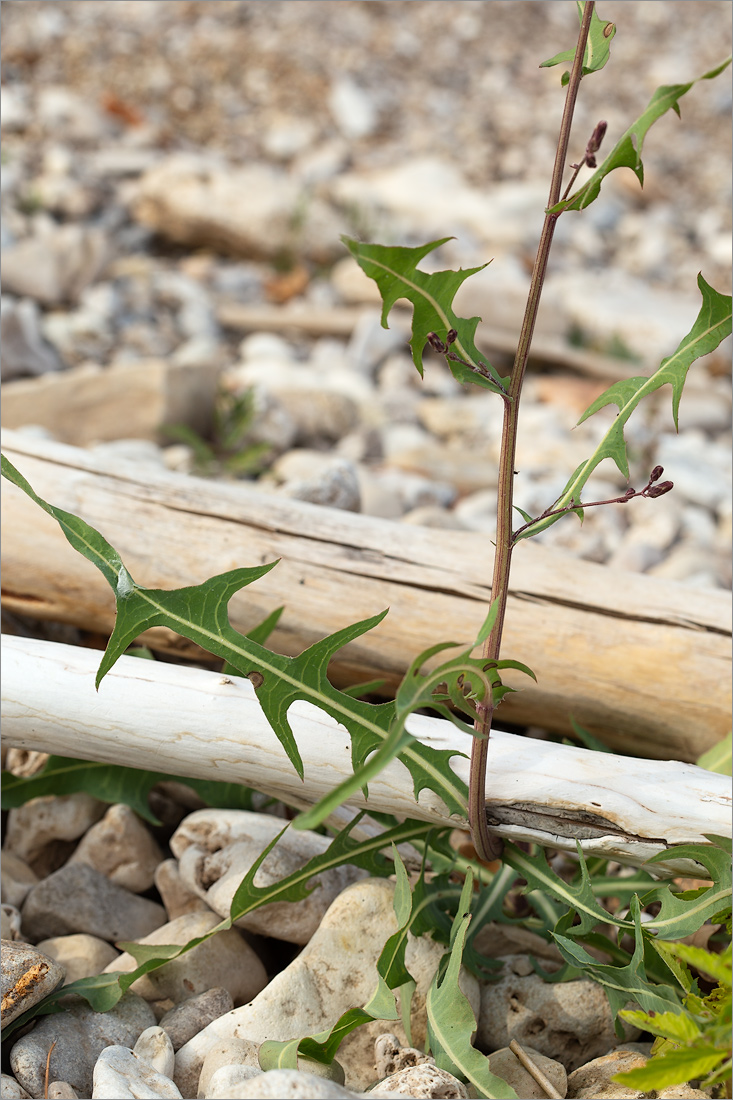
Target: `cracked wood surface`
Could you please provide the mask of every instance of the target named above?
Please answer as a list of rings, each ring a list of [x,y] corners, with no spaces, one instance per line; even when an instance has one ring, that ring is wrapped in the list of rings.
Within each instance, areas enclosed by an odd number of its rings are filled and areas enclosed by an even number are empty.
[[[245,633],[281,604],[286,608],[270,644],[281,653],[294,654],[336,629],[390,607],[390,613],[380,626],[339,653],[329,672],[338,685],[381,677],[393,688],[416,653],[438,640],[471,641],[486,615],[493,548],[484,535],[416,527],[308,504],[260,491],[248,484],[214,482],[98,458],[89,451],[4,432],[4,451],[41,497],[89,521],[114,545],[137,583],[167,589],[199,582],[227,569],[281,559],[276,569],[232,598],[229,614],[234,627]],[[503,657],[520,659],[536,671],[538,685],[509,671],[506,682],[521,689],[502,703],[498,721],[539,726],[554,732],[571,733],[570,715],[612,748],[657,758],[692,761],[727,733],[730,722],[730,605],[725,593],[608,569],[534,544],[520,543],[514,555]],[[109,633],[114,617],[114,597],[98,571],[67,545],[57,524],[3,478],[3,605],[33,618],[73,623],[86,629]],[[144,636],[147,643],[174,655],[202,658],[202,651],[170,631],[157,629]]]
[[[122,657],[95,692],[94,679],[100,652],[41,640],[2,637],[4,741],[8,746],[180,775],[242,783],[277,797],[313,803],[350,773],[350,742],[346,730],[312,704],[297,701],[289,710],[289,718],[304,761],[304,782],[300,781],[263,714],[250,681],[196,668]],[[677,844],[704,842],[704,833],[730,836],[730,779],[683,762],[642,760],[522,737],[494,730],[486,795],[490,828],[501,836],[574,852],[577,837],[586,853],[637,865]],[[400,761],[394,761],[369,784],[369,801],[360,793],[350,805],[465,828],[465,820],[449,815],[442,801],[430,790],[422,791],[416,804],[409,775]],[[413,714],[407,728],[425,744],[468,751],[467,738],[448,721]],[[698,875],[700,868],[671,854],[659,871]],[[451,767],[467,783],[469,760],[455,756]]]

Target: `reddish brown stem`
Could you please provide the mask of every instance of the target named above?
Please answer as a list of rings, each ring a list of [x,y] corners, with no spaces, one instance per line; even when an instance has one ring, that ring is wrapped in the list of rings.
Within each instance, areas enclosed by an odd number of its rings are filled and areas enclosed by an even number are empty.
[[[513,537],[512,528],[513,492],[519,401],[556,222],[560,214],[546,214],[532,276],[527,304],[509,386],[509,399],[504,401],[504,417],[498,489],[496,549],[491,589],[492,599],[498,599],[498,612],[493,629],[483,647],[482,656],[490,660],[499,660],[507,601]],[[501,840],[489,834],[486,812],[486,775],[490,734],[494,707],[491,701],[479,711],[475,726],[476,733],[471,756],[468,811],[473,843],[479,858],[490,861],[499,857],[503,848]],[[565,102],[547,208],[558,204],[566,159],[573,114],[582,74],[582,66],[594,4],[593,0],[586,0]]]

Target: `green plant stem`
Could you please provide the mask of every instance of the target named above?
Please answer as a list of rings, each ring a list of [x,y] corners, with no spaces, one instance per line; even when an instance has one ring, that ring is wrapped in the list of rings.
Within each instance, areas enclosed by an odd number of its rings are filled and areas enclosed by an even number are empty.
[[[508,397],[504,401],[504,415],[498,489],[496,549],[491,590],[492,600],[498,599],[498,612],[494,626],[483,647],[482,656],[489,660],[499,660],[508,594],[512,548],[513,486],[520,397],[556,223],[560,213],[546,214],[533,270],[527,304],[512,371]],[[503,849],[502,841],[489,833],[486,815],[486,776],[490,735],[494,706],[491,700],[479,705],[471,758],[469,793],[469,818],[473,843],[479,858],[489,860],[499,858]],[[567,155],[573,114],[582,75],[582,66],[594,5],[593,0],[586,0],[562,118],[548,202],[548,209],[558,204]]]

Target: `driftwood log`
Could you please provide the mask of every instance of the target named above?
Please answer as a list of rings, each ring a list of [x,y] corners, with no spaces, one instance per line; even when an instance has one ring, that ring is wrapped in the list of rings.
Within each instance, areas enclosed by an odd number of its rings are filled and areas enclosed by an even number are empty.
[[[290,707],[289,718],[304,761],[304,782],[299,779],[260,708],[250,681],[199,669],[122,657],[95,692],[94,682],[99,652],[35,639],[3,637],[3,739],[8,746],[186,776],[239,782],[298,805],[312,803],[348,776],[350,767],[349,737],[343,728],[313,705],[299,701]],[[704,834],[730,835],[730,779],[689,764],[670,761],[645,761],[527,738],[496,730],[493,734],[486,797],[491,830],[502,836],[575,852],[576,838],[587,853],[636,865],[676,844],[704,842]],[[352,804],[375,811],[430,821],[438,825],[465,826],[432,791],[423,790],[415,803],[409,773],[395,760],[369,786],[368,802],[360,794]],[[435,747],[467,750],[466,737],[447,721],[414,714],[407,724],[412,734]],[[658,871],[700,874],[695,864],[670,855]],[[455,756],[451,767],[467,783],[468,759]]]
[[[4,451],[41,497],[87,520],[113,544],[138,584],[167,588],[191,585],[230,568],[282,559],[276,569],[232,598],[229,616],[234,627],[245,633],[281,604],[286,609],[269,643],[278,651],[293,655],[325,635],[390,606],[390,613],[379,627],[340,652],[328,672],[339,686],[381,676],[393,688],[415,655],[435,641],[471,641],[483,620],[490,598],[491,543],[479,534],[414,527],[295,501],[241,483],[223,484],[116,462],[62,444],[32,440],[10,431],[4,433]],[[508,672],[506,682],[521,689],[503,701],[498,720],[572,734],[570,715],[613,749],[649,757],[693,761],[728,732],[730,721],[730,605],[724,594],[610,569],[525,542],[515,551],[503,655],[526,662],[536,672],[538,683]],[[3,478],[2,505],[3,605],[17,613],[109,633],[114,619],[114,595],[96,569],[68,546],[57,523]],[[155,649],[200,660],[203,652],[170,631],[155,629],[144,639]]]

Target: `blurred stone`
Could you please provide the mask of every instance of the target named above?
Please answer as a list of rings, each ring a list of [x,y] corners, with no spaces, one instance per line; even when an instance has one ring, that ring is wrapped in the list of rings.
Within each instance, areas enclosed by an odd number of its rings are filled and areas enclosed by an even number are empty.
[[[133,208],[135,217],[143,225],[180,244],[209,247],[224,253],[259,259],[276,257],[284,251],[295,252],[317,263],[329,263],[342,252],[338,236],[347,227],[323,200],[310,195],[307,202],[300,184],[286,173],[261,163],[244,167],[228,166],[207,155],[175,154],[150,169],[141,179]],[[296,213],[301,215],[298,227],[294,228]]]
[[[108,242],[104,233],[98,229],[74,224],[51,227],[45,234],[26,238],[3,250],[0,280],[3,291],[32,299],[46,306],[76,301],[81,293],[101,272],[110,255]]]
[[[104,814],[107,805],[82,791],[71,795],[59,796],[45,796],[33,799],[21,806],[10,810],[7,821],[4,848],[24,860],[40,878],[58,869],[70,853],[56,843],[76,841]]]
[[[53,346],[46,341],[40,327],[40,317],[36,303],[30,297],[19,301],[10,300],[5,295],[1,302],[0,323],[0,340],[2,347],[2,381],[9,381],[16,378],[31,377],[63,369],[64,364]]]
[[[0,895],[2,902],[17,907],[21,905],[31,888],[39,881],[38,877],[20,857],[11,851],[4,851],[0,868]]]

